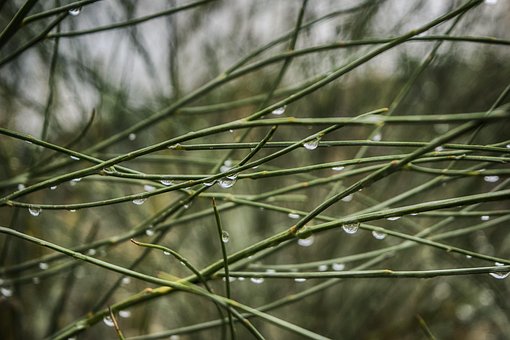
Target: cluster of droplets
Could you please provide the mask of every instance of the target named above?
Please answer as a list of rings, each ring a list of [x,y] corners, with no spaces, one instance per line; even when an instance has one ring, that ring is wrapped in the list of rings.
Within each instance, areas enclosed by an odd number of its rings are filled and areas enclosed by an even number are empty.
[[[249,279],[251,280],[250,281],[253,283],[258,284],[262,284],[264,282],[264,278],[260,277],[253,277]]]
[[[342,229],[348,234],[355,234],[358,230],[360,225],[359,221],[358,223],[354,223],[346,224],[342,225]]]

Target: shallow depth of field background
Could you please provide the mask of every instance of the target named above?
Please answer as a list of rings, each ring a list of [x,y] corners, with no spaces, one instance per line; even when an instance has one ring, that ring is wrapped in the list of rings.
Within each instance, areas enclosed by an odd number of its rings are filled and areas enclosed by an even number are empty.
[[[269,42],[293,32],[303,1],[294,0],[266,1],[211,1],[142,23],[91,34],[57,38],[51,34],[83,30],[124,21],[192,3],[188,1],[120,1],[106,0],[84,5],[78,15],[68,15],[41,41],[0,67],[0,126],[105,160],[191,132],[243,118],[296,92],[303,84],[359,58],[384,42],[324,49],[294,57],[270,98],[284,61],[271,63],[211,89],[140,131],[134,132],[101,149],[96,145],[178,102]],[[428,142],[460,125],[455,122],[416,125],[402,124],[384,126],[375,132],[371,125],[348,125],[326,135],[314,150],[301,147],[257,167],[240,173],[234,186],[224,189],[218,182],[158,225],[149,226],[143,223],[203,186],[154,195],[140,204],[125,202],[80,209],[44,209],[36,216],[25,207],[0,206],[0,224],[71,249],[96,242],[101,246],[82,247],[82,253],[128,268],[145,250],[120,237],[134,230],[132,238],[149,243],[164,232],[157,243],[177,251],[200,269],[223,257],[211,202],[213,196],[219,207],[223,229],[229,234],[226,250],[230,254],[291,227],[297,220],[291,210],[309,212],[333,194],[367,176],[365,172],[293,191],[264,195],[275,190],[387,162],[390,159],[272,176],[272,171],[361,158],[408,154],[417,147],[370,145],[360,153],[361,145],[327,145],[327,141]],[[351,278],[267,312],[326,337],[341,339],[426,339],[427,330],[439,339],[505,339],[510,333],[510,279],[499,280],[487,274],[417,278]],[[405,116],[487,111],[510,83],[509,45],[443,40],[429,65],[416,74],[439,40],[402,43],[289,105],[282,115],[266,115],[260,119],[352,117],[391,105],[411,79],[416,78],[391,115]],[[0,244],[0,339],[36,339],[48,337],[92,311],[98,311],[155,285],[135,279],[124,279],[106,296],[122,275],[63,256],[47,260],[54,251],[2,234]],[[298,32],[295,50],[342,42],[393,38],[421,26],[468,1],[321,1],[307,1],[302,24],[336,13]],[[500,161],[487,164],[487,170],[501,169],[501,176],[445,176],[406,169],[391,175],[341,200],[323,212],[323,216],[342,218],[394,198],[436,178],[437,184],[382,209],[488,192],[497,187],[507,190],[509,123],[508,119],[486,124],[452,141],[459,144],[500,145],[502,152],[470,151],[471,155],[500,157]],[[338,227],[305,240],[294,240],[259,259],[247,259],[242,271],[348,271],[377,256],[369,253],[405,242],[389,235],[380,241],[365,229],[350,235]],[[182,143],[206,146],[187,150],[174,146],[118,164],[147,174],[176,175],[173,184],[202,175],[219,173],[219,166],[235,166],[267,133],[270,126],[252,128],[243,141],[255,143],[244,148],[221,148],[207,144],[236,144],[247,129],[220,132]],[[87,161],[0,134],[0,190],[3,197],[30,185],[93,165]],[[177,292],[117,312],[118,324],[127,338],[171,330],[219,318],[215,306],[204,298]],[[155,180],[117,178],[102,172],[18,197],[15,202],[63,205],[99,201],[163,188],[168,184]],[[509,213],[490,214],[490,210],[509,210],[508,199],[480,204],[472,210],[485,213],[451,217],[435,234],[468,228],[486,222],[488,227],[439,241],[481,254],[510,260]],[[502,0],[480,2],[454,24],[455,18],[433,28],[419,36],[443,36],[454,25],[450,35],[510,39],[510,3]],[[413,243],[409,248],[384,252],[388,257],[364,269],[420,270],[493,266],[492,262]],[[328,279],[295,280],[291,278],[256,280],[232,280],[232,298],[255,308],[314,287]],[[449,217],[425,213],[396,219],[377,219],[369,224],[412,235]],[[155,277],[161,271],[182,278],[191,273],[174,258],[154,249],[135,269]],[[26,24],[0,50],[2,61],[48,26],[56,16]],[[328,126],[281,125],[270,142],[296,142]],[[299,339],[298,335],[254,317],[253,324],[267,339]],[[115,339],[115,330],[101,321],[77,335],[78,339]],[[249,59],[247,65],[288,51],[289,37]],[[0,26],[5,27],[23,1],[0,3]],[[220,338],[221,326],[178,335],[182,339]],[[70,3],[66,1],[40,1],[28,15]],[[452,160],[416,164],[437,170],[450,167]],[[209,284],[217,294],[224,295],[224,281],[212,276]],[[254,160],[278,151],[282,146],[266,146],[255,155]],[[478,165],[458,158],[451,168],[459,170]],[[252,336],[241,325],[235,325],[239,340]],[[242,199],[269,205],[243,204]],[[435,153],[453,151],[441,147]],[[314,218],[310,225],[324,222]],[[291,209],[280,212],[270,207]],[[463,206],[445,210],[460,211]]]

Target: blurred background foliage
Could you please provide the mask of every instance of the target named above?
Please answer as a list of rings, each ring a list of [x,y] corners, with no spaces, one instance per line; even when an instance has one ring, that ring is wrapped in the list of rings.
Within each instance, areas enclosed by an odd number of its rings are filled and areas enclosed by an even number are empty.
[[[104,160],[193,131],[249,116],[259,108],[287,97],[307,82],[371,51],[375,44],[363,44],[318,51],[293,58],[275,94],[267,100],[283,61],[268,64],[193,99],[159,121],[104,148],[98,144],[181,100],[265,44],[283,36],[279,43],[251,58],[250,64],[288,51],[289,37],[295,26],[303,1],[197,1],[196,6],[141,23],[95,33],[67,37],[66,32],[77,32],[185,6],[191,1],[103,1],[83,5],[78,11],[27,22],[0,48],[0,125]],[[509,280],[496,280],[487,274],[426,279],[347,279],[269,313],[330,338],[353,339],[426,339],[425,327],[440,339],[505,339],[510,332]],[[14,238],[1,236],[0,241],[0,277],[4,283],[0,305],[0,339],[34,339],[46,337],[88,313],[120,301],[152,285],[135,279],[124,279],[111,295],[107,295],[120,274],[62,257],[47,260],[52,251]],[[394,111],[393,116],[487,111],[509,83],[508,44],[486,44],[445,40]],[[353,117],[376,108],[389,107],[405,85],[412,79],[438,41],[411,41],[394,48],[286,107],[285,117]],[[317,22],[299,31],[295,50],[330,44],[396,37],[422,25],[466,1],[321,1],[308,1],[302,23]],[[36,218],[25,208],[0,206],[0,224],[72,249],[99,240],[113,240],[138,226],[174,202],[187,197],[188,191],[174,191],[150,197],[142,206],[127,202],[71,211],[45,209]],[[233,197],[246,198],[305,181],[332,176],[340,173],[327,168],[298,174],[254,179],[241,178],[228,191],[215,184],[188,207],[164,222],[170,227],[157,242],[181,253],[199,269],[222,257],[209,196],[215,196],[220,206]],[[395,236],[376,241],[367,230],[349,236],[338,228],[315,235],[312,246],[289,245],[246,266],[247,270],[292,269],[294,264],[322,261],[334,270],[359,266],[367,260],[344,258],[403,243]],[[0,186],[2,197],[35,183],[91,165],[85,160],[69,160],[70,156],[2,135],[0,139]],[[127,337],[159,332],[216,319],[216,308],[199,297],[180,293],[135,306],[119,315],[120,326]],[[95,175],[21,196],[18,201],[36,204],[68,204],[103,200],[163,187],[158,181],[140,180],[126,181]],[[120,164],[144,173],[193,175],[218,172],[218,161],[237,164],[250,150],[165,150]],[[296,223],[281,211],[240,204],[221,212],[223,228],[230,233],[227,251],[231,254]],[[434,175],[403,170],[334,205],[325,214],[335,217],[350,215],[400,195],[433,179]],[[492,265],[486,261],[419,245],[393,253],[372,268],[419,270]],[[484,1],[463,15],[450,34],[454,36],[479,36],[509,39],[510,3],[501,1]],[[452,129],[456,124],[386,125],[375,136],[371,126],[348,126],[327,135],[323,140],[428,141]],[[318,285],[323,279],[311,279],[302,283],[287,279],[267,279],[260,285],[247,280],[231,282],[232,297],[248,306],[260,306]],[[510,258],[510,236],[504,214],[494,226],[444,241],[454,246],[501,258]],[[302,147],[246,173],[289,168],[356,158],[361,146],[331,146],[309,151]],[[450,177],[392,207],[486,192],[501,184],[488,182],[479,176]],[[367,175],[363,174],[281,195],[271,195],[261,201],[290,209],[310,211],[343,185],[347,187]],[[144,251],[127,240],[82,250],[89,255],[129,268]],[[153,250],[136,269],[154,276],[160,270],[182,278],[190,273],[174,259]],[[394,221],[376,220],[373,225],[413,234],[446,218],[423,214]],[[470,143],[485,146],[510,139],[508,120],[485,125]],[[317,126],[287,126],[280,126],[271,141],[296,141],[319,131]],[[269,339],[293,339],[299,336],[255,318],[252,323]],[[191,143],[238,143],[243,129],[196,138]],[[100,322],[79,335],[79,339],[115,338],[114,330]],[[0,3],[0,26],[5,28],[24,2],[6,1]],[[480,223],[480,216],[456,217],[436,232],[463,229]],[[412,147],[367,147],[364,157],[406,154]],[[27,17],[72,2],[52,1],[35,2]],[[183,339],[218,338],[222,331],[217,327],[179,336]],[[508,200],[483,204],[474,210],[508,210]],[[134,238],[148,243],[159,234],[143,226]],[[258,143],[267,132],[267,128],[254,128],[244,141]],[[54,27],[30,48],[13,57],[16,51],[39,36],[55,20]],[[453,19],[430,30],[422,35],[443,35],[452,25]],[[209,283],[216,292],[222,292],[224,283],[218,278]],[[432,163],[431,167],[445,169],[450,161]],[[267,155],[278,149],[264,148],[255,158]],[[474,163],[457,162],[454,167],[463,170]],[[249,336],[244,328],[237,326],[239,339]],[[459,138],[456,143],[468,143],[466,138]]]

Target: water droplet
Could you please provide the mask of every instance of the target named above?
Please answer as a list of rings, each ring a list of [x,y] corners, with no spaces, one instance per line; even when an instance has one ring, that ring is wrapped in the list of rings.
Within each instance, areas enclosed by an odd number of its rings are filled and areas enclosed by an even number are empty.
[[[147,236],[151,236],[155,234],[153,233],[155,233],[153,229],[149,228],[145,230],[145,233]]]
[[[138,199],[134,199],[132,202],[133,204],[138,205],[142,205],[146,200],[146,198],[136,198]]]
[[[171,255],[172,254],[168,251],[163,251],[163,254],[167,256]]]
[[[230,188],[236,183],[236,179],[230,179],[226,177],[221,179],[220,178],[219,183],[220,187],[225,189]]]
[[[506,147],[508,149],[510,149],[510,144],[507,144]]]
[[[231,174],[227,176],[226,177],[226,178],[232,180],[236,180],[238,176],[238,174],[236,173],[232,174]]]
[[[121,281],[122,286],[123,285],[126,285],[130,283],[131,281],[130,277],[123,277]]]
[[[267,270],[266,268],[266,273],[276,273],[276,270],[274,269],[268,268]]]
[[[314,237],[312,234],[310,237],[301,239],[298,239],[298,245],[305,247],[307,247],[311,246],[314,242]]]
[[[68,11],[69,14],[73,16],[76,16],[80,14],[81,13],[81,9],[83,8],[79,7],[76,7],[78,8],[73,8]]]
[[[238,281],[243,281],[246,279],[243,277],[238,277]]]
[[[315,139],[310,140],[304,143],[303,146],[308,150],[313,150],[317,148],[319,144],[320,139],[319,138],[315,138]]]
[[[114,323],[111,317],[109,316],[105,316],[103,319],[104,324],[108,326],[109,327],[113,327],[114,325]]]
[[[182,147],[180,143],[178,143],[168,146],[168,149],[178,149]]]
[[[38,265],[41,270],[45,270],[49,268],[49,267],[48,263],[42,262],[40,263],[38,264],[40,265]]]
[[[120,310],[118,313],[121,318],[129,318],[131,315],[131,311],[125,310]]]
[[[250,281],[256,284],[260,284],[264,282],[264,278],[260,277],[254,277],[250,278]]]
[[[372,231],[372,233],[373,237],[379,240],[380,240],[384,239],[387,235],[386,233],[377,231],[373,230],[375,231]]]
[[[348,195],[342,198],[341,200],[344,202],[348,202],[352,201],[353,197],[353,195],[351,194],[349,195]]]
[[[170,336],[169,340],[179,340],[180,338],[180,336],[178,335],[173,335],[171,336]]]
[[[82,178],[75,178],[71,180],[71,182],[76,183],[82,180]]]
[[[223,243],[228,243],[230,239],[230,236],[228,232],[223,230],[221,234],[221,239]]]
[[[222,165],[220,168],[220,172],[223,173],[229,171],[232,167],[228,165]]]
[[[441,146],[439,146],[434,149],[437,153],[438,152],[444,151],[444,148]]]
[[[323,265],[319,265],[318,267],[318,271],[322,271],[321,272],[329,270],[328,269],[328,265],[324,264]]]
[[[350,234],[354,234],[358,231],[359,227],[359,223],[355,223],[351,224],[348,224],[342,225],[342,229],[347,233]]]
[[[5,297],[9,297],[13,295],[13,289],[9,287],[1,287],[0,290],[1,295],[3,295]]]
[[[473,257],[470,255],[466,255],[467,260],[468,259],[471,259]]]
[[[184,209],[188,209],[191,205],[193,203],[189,202],[187,204],[186,202],[183,206]]]
[[[29,206],[28,210],[31,215],[36,217],[39,216],[42,210],[40,207],[30,206]]]
[[[510,271],[506,272],[497,272],[489,273],[491,276],[497,279],[503,279],[507,278],[510,274]],[[495,266],[504,266],[504,264],[503,263],[495,262]]]
[[[299,214],[291,212],[291,213],[288,214],[288,217],[292,219],[297,219],[301,216]]]
[[[73,160],[79,161],[81,159],[79,157],[71,155],[70,158]]]
[[[295,278],[294,281],[298,283],[306,282],[307,279],[305,278]]]
[[[137,137],[135,133],[130,133],[128,137],[128,138],[130,141],[134,141],[136,138]]]
[[[393,217],[388,217],[387,220],[392,221],[398,220],[402,217],[400,216],[391,216]]]
[[[490,216],[486,215],[484,215],[479,218],[483,221],[487,221],[490,220]]]
[[[161,180],[160,183],[166,186],[170,186],[172,185],[172,181],[170,180]]]
[[[336,166],[331,168],[333,169],[331,170],[336,171],[341,171],[345,169],[345,167],[343,166]]]
[[[332,269],[335,271],[341,271],[345,269],[345,264],[341,263],[333,263],[332,265]]]
[[[144,184],[144,190],[148,192],[151,192],[156,190],[156,187],[155,187],[151,185],[146,184],[145,186]]]
[[[484,176],[484,181],[492,183],[494,183],[500,180],[499,176]]]
[[[497,4],[498,0],[485,0],[484,2],[486,3],[484,4],[493,5]]]
[[[88,250],[87,253],[88,256],[92,256],[96,255],[97,251],[93,248],[92,248]]]
[[[51,185],[50,190],[56,190],[57,189],[57,185],[53,186],[52,187]]]
[[[24,189],[25,189],[25,185],[21,183],[19,185],[18,183],[17,189],[20,191]]]
[[[374,136],[372,136],[371,140],[374,141],[381,141],[382,137],[383,136],[379,133],[375,134]]]
[[[277,108],[271,112],[273,113],[271,114],[277,115],[281,115],[285,112],[286,108],[286,105],[283,106],[278,108]]]
[[[207,187],[210,187],[214,185],[216,181],[214,180],[213,180],[209,182],[204,182],[203,185]]]

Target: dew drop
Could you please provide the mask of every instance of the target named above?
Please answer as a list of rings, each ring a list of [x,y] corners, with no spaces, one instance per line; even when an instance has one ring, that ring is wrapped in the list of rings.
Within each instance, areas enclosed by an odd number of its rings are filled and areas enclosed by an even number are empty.
[[[331,170],[336,171],[341,171],[345,169],[345,167],[343,166],[336,166],[331,168],[333,169]]]
[[[393,217],[388,217],[387,220],[392,221],[398,220],[402,217],[400,216],[391,216]]]
[[[291,212],[291,213],[288,214],[288,217],[292,219],[297,219],[301,216],[299,214]]]
[[[123,285],[127,285],[130,284],[131,280],[130,277],[123,277],[121,281],[122,286]]]
[[[264,278],[260,277],[254,277],[250,278],[250,281],[256,284],[260,284],[264,282]]]
[[[238,277],[238,281],[243,281],[246,279],[243,277]]]
[[[72,213],[76,212],[76,209],[70,209],[69,212],[73,212]]]
[[[189,202],[183,205],[184,210],[185,209],[187,209],[191,206],[191,202]]]
[[[314,242],[314,237],[312,234],[310,237],[301,239],[298,239],[297,244],[303,247],[307,247],[311,246]]]
[[[153,236],[154,234],[155,233],[153,229],[149,228],[145,230],[145,234],[148,236]]]
[[[506,147],[508,149],[510,149],[510,144],[507,144]]]
[[[471,259],[473,257],[470,255],[466,255],[467,260],[468,259]]]
[[[13,289],[8,287],[1,287],[0,290],[1,295],[3,295],[5,297],[9,297],[13,295]]]
[[[266,273],[276,273],[276,270],[274,269],[268,268],[267,270],[266,268]]]
[[[497,279],[503,279],[507,278],[510,274],[510,270],[509,272],[499,272],[489,273],[491,276]],[[504,264],[503,263],[495,262],[495,266],[504,266]]]
[[[71,182],[76,183],[82,180],[82,178],[75,178],[71,180]]]
[[[178,149],[182,147],[181,144],[178,143],[168,146],[168,149]]]
[[[441,146],[439,146],[434,149],[437,153],[438,152],[444,151],[444,148]]]
[[[40,207],[38,207],[30,206],[28,209],[30,214],[35,217],[39,216],[42,210]]]
[[[163,254],[167,256],[171,255],[172,254],[168,251],[163,251]]]
[[[359,223],[355,223],[351,224],[348,224],[342,225],[342,229],[347,233],[350,234],[354,234],[358,231],[359,227]]]
[[[70,158],[73,160],[78,161],[81,159],[79,157],[71,155]]]
[[[305,278],[295,278],[294,280],[295,282],[300,283],[306,282],[307,279]]]
[[[223,173],[229,171],[232,167],[228,165],[225,165],[225,164],[220,167],[220,172]]]
[[[380,240],[384,239],[387,235],[386,233],[377,231],[373,230],[375,231],[372,231],[372,233],[373,237],[379,240]]]
[[[103,319],[104,324],[109,327],[113,327],[114,325],[114,323],[111,317],[109,316],[105,316]]]
[[[484,176],[484,181],[491,183],[494,183],[500,180],[499,176],[495,176],[495,175],[493,176]]]
[[[161,180],[160,183],[166,186],[168,186],[172,185],[172,181],[170,180]]]
[[[345,269],[345,264],[341,263],[333,263],[332,265],[332,269],[335,271],[341,271]]]
[[[134,141],[136,138],[137,137],[135,133],[130,133],[128,137],[128,138],[130,141]]]
[[[490,216],[486,215],[484,215],[479,218],[483,221],[487,221],[490,220]]]
[[[341,200],[344,202],[348,202],[352,201],[353,197],[353,195],[351,194],[349,195],[348,195],[342,198]]]
[[[497,4],[498,0],[485,0],[484,2],[486,3],[484,4],[493,5]]]
[[[138,205],[142,205],[146,200],[146,198],[136,198],[138,199],[134,199],[132,202],[133,204]]]
[[[317,148],[319,144],[320,139],[319,138],[315,138],[315,139],[310,140],[304,143],[303,146],[308,150],[313,150]]]
[[[230,129],[229,132],[232,133],[235,131],[232,129]]]
[[[97,251],[93,248],[92,248],[88,250],[87,253],[88,256],[92,256],[96,255]]]
[[[151,185],[146,184],[145,186],[144,184],[144,190],[148,192],[151,192],[156,190],[156,187],[155,187]]]
[[[81,12],[81,7],[76,7],[78,8],[73,8],[68,11],[69,14],[73,16],[76,16],[80,14]]]
[[[25,185],[21,183],[17,186],[18,191],[20,191],[24,189],[25,189]]]
[[[328,269],[328,265],[324,264],[323,265],[319,265],[318,267],[318,271],[322,271],[321,272],[329,270]]]
[[[236,179],[230,179],[226,177],[221,179],[220,178],[219,183],[220,187],[225,189],[230,188],[236,183]]]
[[[281,115],[285,112],[286,108],[286,105],[283,106],[278,108],[277,108],[271,112],[273,113],[271,114],[277,115]]]
[[[207,187],[210,187],[214,185],[216,181],[214,180],[209,182],[204,182],[203,185]]]
[[[49,268],[49,267],[48,263],[42,262],[40,263],[38,264],[40,265],[38,265],[41,270],[45,270]]]
[[[179,340],[180,338],[180,336],[178,335],[173,335],[171,336],[170,336],[169,340]]]
[[[120,310],[118,313],[121,318],[129,318],[131,315],[131,311],[125,310]]]
[[[371,140],[374,141],[381,141],[382,137],[383,136],[379,133],[375,134],[377,135],[372,136]]]
[[[228,243],[230,239],[230,236],[228,232],[223,230],[221,234],[221,239],[223,243]]]
[[[232,180],[236,180],[238,176],[238,174],[236,173],[232,174],[231,174],[227,176],[226,177],[226,178]]]

